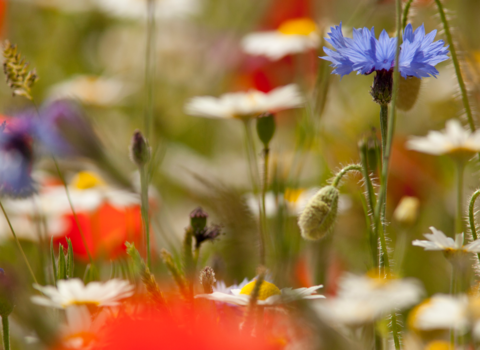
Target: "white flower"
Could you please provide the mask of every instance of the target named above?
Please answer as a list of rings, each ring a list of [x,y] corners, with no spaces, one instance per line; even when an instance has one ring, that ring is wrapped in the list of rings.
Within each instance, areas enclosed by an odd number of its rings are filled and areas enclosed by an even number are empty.
[[[91,347],[97,338],[97,333],[105,322],[107,316],[106,312],[102,311],[92,319],[92,317],[88,310],[87,306],[83,305],[79,306],[68,307],[65,311],[66,319],[66,324],[60,327],[60,339],[65,348],[78,349],[86,349]]]
[[[273,31],[269,31],[252,33],[244,37],[241,43],[242,49],[247,53],[253,55],[260,55],[265,56],[272,60],[277,60],[287,55],[301,53],[311,49],[317,48],[319,43],[319,38],[316,24],[311,20],[307,18],[291,20],[282,23],[278,29]]]
[[[133,87],[126,84],[120,80],[115,78],[110,78],[98,76],[78,75],[66,81],[61,82],[53,86],[50,90],[49,95],[51,99],[71,98],[75,98],[86,104],[102,106],[109,106],[116,105],[122,102],[122,100],[133,92]]]
[[[267,217],[271,217],[275,216],[282,205],[285,205],[288,215],[297,216],[301,214],[310,199],[318,192],[319,188],[317,187],[310,188],[301,188],[295,189],[287,188],[282,196],[281,194],[277,196],[272,192],[266,192],[265,205],[266,213]],[[252,193],[248,193],[246,196],[246,202],[251,211],[254,215],[258,215],[258,205],[259,199]],[[338,212],[341,213],[346,211],[351,207],[352,203],[351,198],[347,195],[340,195],[338,205]]]
[[[273,89],[268,93],[252,90],[247,92],[231,93],[224,94],[218,98],[209,96],[197,97],[192,98],[185,106],[185,113],[191,115],[212,118],[244,118],[255,117],[266,112],[275,112],[287,109],[300,107],[303,103],[303,99],[297,86],[293,84]]]
[[[432,234],[423,234],[428,240],[416,240],[411,243],[415,246],[423,247],[425,250],[442,251],[460,251],[467,252],[480,253],[480,239],[472,242],[464,246],[463,243],[464,240],[463,233],[457,234],[456,233],[455,240],[451,238],[446,236],[443,232],[438,230],[433,227],[430,227]]]
[[[423,289],[417,281],[412,279],[400,279],[366,276],[358,276],[351,274],[347,274],[340,279],[339,288],[336,298],[332,298],[315,304],[314,308],[323,319],[336,325],[347,326],[354,326],[361,325],[372,322],[382,317],[395,310],[406,308],[416,303],[423,292]]]
[[[445,130],[443,132],[435,131],[430,131],[426,137],[412,137],[407,143],[407,148],[421,152],[436,155],[444,155],[444,154],[461,157],[470,157],[474,154],[480,151],[480,129],[472,133],[468,130],[464,129],[458,120],[454,119],[447,121]]]
[[[147,15],[147,0],[93,0],[97,2],[99,9],[112,16],[128,19],[146,19]],[[201,8],[199,0],[156,0],[155,5],[155,16],[161,19],[180,18],[193,15],[199,12]]]
[[[281,290],[272,283],[267,281],[263,281],[258,298],[257,305],[272,306],[300,299],[315,299],[324,298],[323,295],[316,294],[317,290],[323,287],[322,285],[314,286],[307,288],[300,288],[296,289],[286,288]],[[250,300],[250,295],[253,290],[256,281],[255,279],[244,285],[238,289],[232,288],[222,288],[222,291],[215,291],[210,294],[200,294],[195,296],[195,298],[205,298],[210,300],[223,302],[243,306],[247,306]]]
[[[116,279],[110,280],[104,283],[98,282],[91,282],[86,285],[78,278],[62,280],[57,281],[57,287],[49,286],[41,286],[34,283],[34,288],[38,290],[46,296],[34,296],[30,299],[37,304],[57,308],[68,308],[69,306],[92,305],[100,307],[109,306],[114,306],[118,305],[120,300],[129,297],[133,294],[134,287],[127,281]]]
[[[449,329],[453,328],[461,332],[465,332],[468,328],[469,323],[468,314],[468,298],[464,295],[460,295],[456,296],[437,294],[418,305],[412,310],[409,316],[408,323],[409,327],[414,330],[422,330],[426,331],[444,329]]]

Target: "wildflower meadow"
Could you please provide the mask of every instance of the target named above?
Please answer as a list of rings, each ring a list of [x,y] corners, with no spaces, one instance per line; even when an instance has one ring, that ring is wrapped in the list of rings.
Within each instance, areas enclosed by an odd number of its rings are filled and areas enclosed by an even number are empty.
[[[480,242],[477,209],[480,189],[480,0],[0,0],[0,44],[4,73],[0,84],[0,346],[5,350],[110,350],[137,349],[194,350],[480,350]]]

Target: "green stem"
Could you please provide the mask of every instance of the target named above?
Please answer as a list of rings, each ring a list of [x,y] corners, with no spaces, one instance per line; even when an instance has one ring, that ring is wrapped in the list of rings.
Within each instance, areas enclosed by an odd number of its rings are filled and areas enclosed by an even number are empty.
[[[263,218],[262,220],[264,225],[263,229],[265,234],[268,238],[269,237],[268,230],[266,214],[266,194],[268,187],[268,181],[269,159],[269,155],[270,151],[268,147],[264,147],[264,165],[263,174],[262,195],[262,212]]]
[[[146,103],[145,118],[144,122],[145,126],[145,136],[148,140],[150,137],[150,130],[153,117],[153,105],[154,87],[155,65],[155,0],[147,0],[147,29],[145,63],[145,76],[146,98]]]
[[[412,3],[413,3],[413,0],[408,0],[408,1],[405,5],[402,18],[402,29],[404,30],[407,24],[409,11]]]
[[[455,234],[464,232],[463,227],[463,222],[462,218],[463,214],[463,186],[464,170],[465,166],[464,162],[458,162],[457,164],[456,179],[457,201],[455,221]]]
[[[2,316],[3,336],[3,338],[4,350],[10,350],[10,339],[9,324],[9,320],[7,315],[3,315],[5,316]]]
[[[74,217],[75,222],[79,230],[81,238],[88,256],[91,265],[93,266],[93,259],[89,250],[85,237],[84,233],[79,221],[71,199],[69,190],[65,179],[59,167],[55,157],[52,154],[52,158],[58,174],[64,186],[68,201]]]
[[[444,11],[443,6],[440,0],[435,0],[444,30],[447,42],[449,46],[451,56],[461,93],[463,103],[471,131],[473,132],[476,130],[471,109],[469,102],[468,97],[466,86],[462,75],[460,66],[459,62],[452,37],[447,19]]]
[[[360,148],[360,156],[362,168],[362,173],[365,181],[365,185],[366,189],[368,207],[369,213],[367,213],[367,220],[373,215],[376,201],[374,189],[369,174],[369,170],[367,152],[367,146],[365,142]],[[378,267],[378,236],[375,235],[372,225],[369,225],[368,231],[369,233],[369,240],[372,256],[373,267]]]
[[[385,154],[387,145],[387,139],[388,119],[388,105],[381,105],[380,108],[380,123],[382,142],[382,154],[385,158]]]
[[[0,202],[0,207],[5,217],[10,229],[16,243],[16,244],[20,251],[24,260],[35,283],[38,284],[38,282],[36,278],[29,262],[17,236],[15,232],[8,216],[5,210],[1,201]],[[7,321],[6,320],[8,326],[8,319]]]
[[[141,187],[141,213],[144,230],[145,244],[146,246],[147,266],[151,271],[151,261],[150,238],[150,234],[149,213],[148,190],[148,175],[145,170],[145,166],[143,165],[139,167]]]
[[[478,239],[475,222],[475,211],[474,213],[475,207],[475,202],[478,197],[480,194],[480,190],[476,190],[472,196],[469,203],[468,214],[470,230],[472,235],[472,240],[474,241]],[[479,261],[479,266],[480,264],[480,253],[476,253]]]
[[[249,167],[250,176],[253,188],[254,195],[258,195],[258,182],[259,184],[258,175],[258,166],[256,162],[255,155],[254,141],[249,123],[251,119],[244,119],[245,135],[245,143],[246,147],[247,159]],[[265,265],[265,258],[266,254],[265,243],[265,235],[264,230],[265,214],[262,205],[261,201],[259,201],[258,206],[260,220],[259,235],[259,257],[261,265]]]
[[[332,184],[333,185],[331,186],[338,187],[339,184],[344,175],[351,171],[357,171],[361,173],[362,173],[363,169],[361,165],[356,164],[352,164],[345,167],[336,175]]]

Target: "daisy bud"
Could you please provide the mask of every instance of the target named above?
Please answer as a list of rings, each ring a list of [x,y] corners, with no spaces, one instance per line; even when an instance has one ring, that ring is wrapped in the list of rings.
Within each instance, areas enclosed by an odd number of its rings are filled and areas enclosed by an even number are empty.
[[[310,199],[300,216],[298,222],[301,231],[302,237],[308,240],[317,240],[323,238],[333,227],[336,218],[338,205],[339,193],[338,189],[335,187],[330,185],[322,188]]]
[[[215,274],[212,268],[208,266],[201,271],[200,276],[200,283],[203,287],[204,291],[204,293],[209,294],[213,293],[213,286],[216,282]]]
[[[275,130],[275,120],[273,114],[266,113],[257,118],[257,123],[256,125],[257,133],[264,146],[264,148],[268,148],[270,142],[273,137]]]
[[[130,148],[130,155],[133,162],[139,166],[145,165],[150,159],[151,155],[151,151],[147,141],[143,135],[139,130],[136,130],[133,135]]]
[[[409,111],[414,105],[418,97],[420,89],[421,83],[421,79],[414,77],[409,77],[406,79],[403,78],[399,79],[399,84],[398,97],[396,103],[396,107],[401,110],[405,111]]]
[[[393,70],[380,70],[376,72],[373,85],[370,92],[375,102],[381,105],[386,105],[391,102],[393,83]]]
[[[402,225],[407,226],[413,226],[416,222],[418,218],[420,202],[418,198],[407,196],[402,197],[393,214],[395,220]]]
[[[4,270],[0,268],[0,314],[1,318],[6,317],[13,311],[14,305],[14,297],[13,284],[11,280],[7,277]]]

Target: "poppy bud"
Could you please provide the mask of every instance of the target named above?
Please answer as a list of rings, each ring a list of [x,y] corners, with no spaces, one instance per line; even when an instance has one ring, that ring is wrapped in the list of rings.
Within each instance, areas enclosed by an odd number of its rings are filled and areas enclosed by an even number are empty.
[[[339,193],[338,189],[335,187],[330,185],[322,188],[310,199],[300,216],[298,222],[301,231],[302,237],[308,240],[317,240],[323,238],[333,227],[336,218],[338,205]]]
[[[215,274],[212,268],[208,266],[204,268],[200,274],[200,282],[202,285],[205,293],[209,294],[213,293],[213,286],[216,282]]]
[[[273,114],[264,114],[257,118],[257,123],[256,125],[257,133],[265,148],[268,148],[268,145],[273,137],[275,130],[275,120]]]

